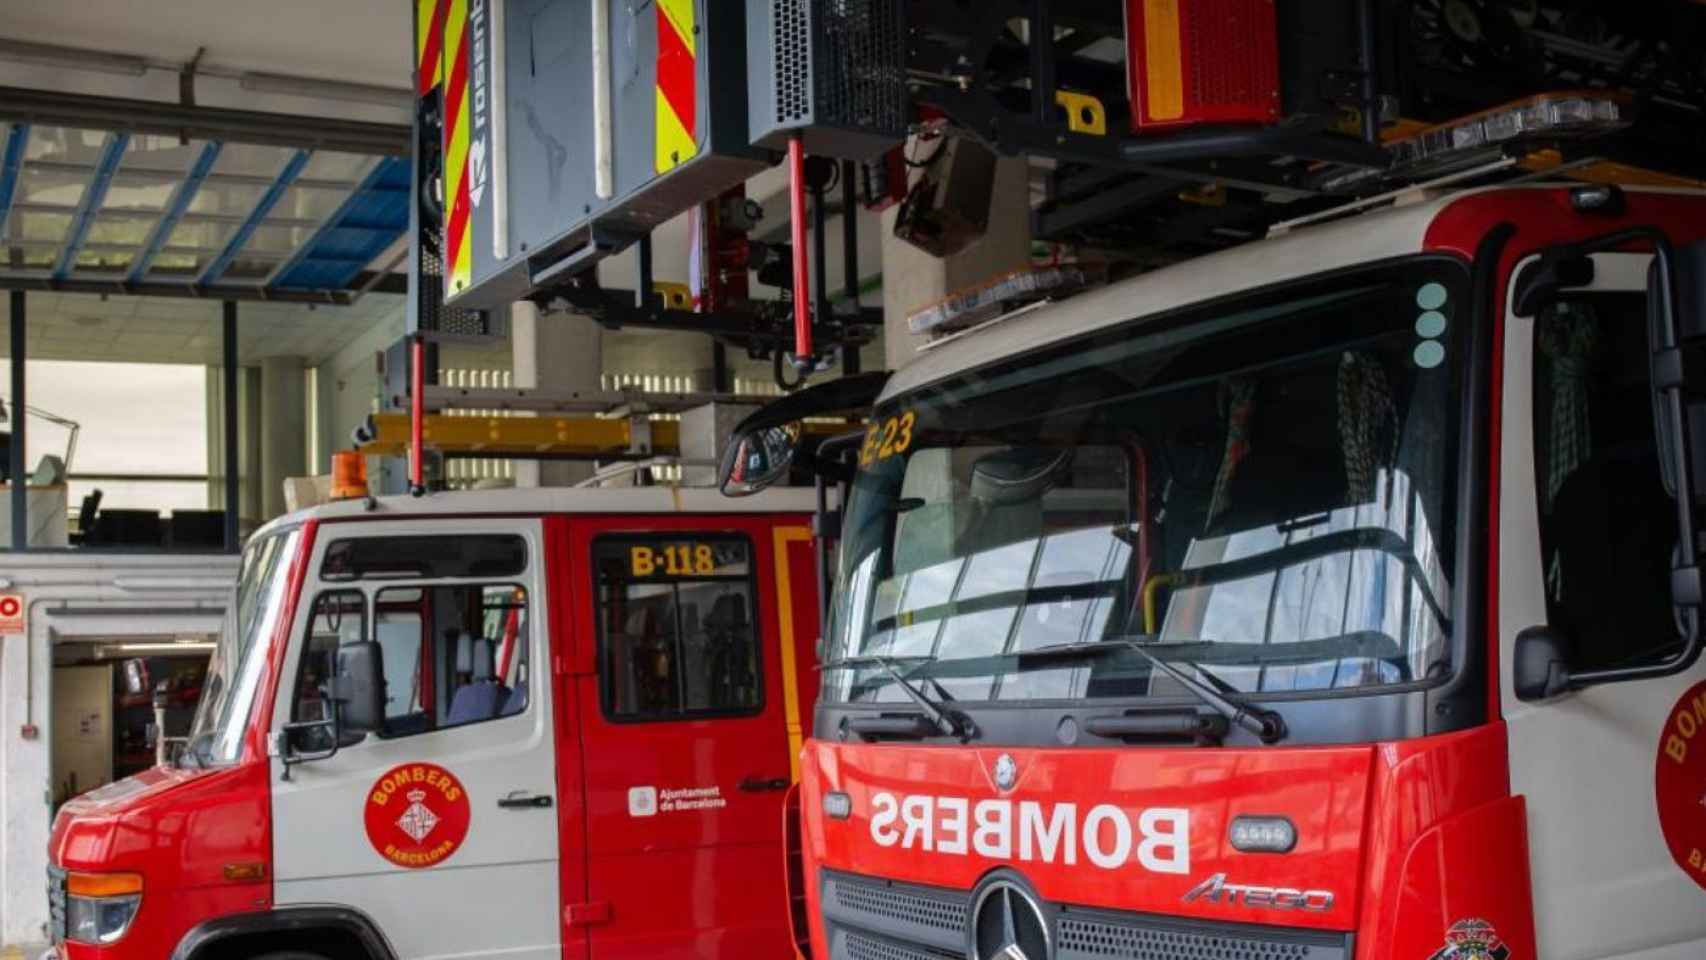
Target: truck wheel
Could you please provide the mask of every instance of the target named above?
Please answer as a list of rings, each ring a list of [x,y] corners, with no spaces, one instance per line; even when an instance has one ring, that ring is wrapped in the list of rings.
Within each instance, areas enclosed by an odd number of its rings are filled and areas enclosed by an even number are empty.
[[[252,960],[326,960],[322,955],[298,951],[284,951],[255,956]]]

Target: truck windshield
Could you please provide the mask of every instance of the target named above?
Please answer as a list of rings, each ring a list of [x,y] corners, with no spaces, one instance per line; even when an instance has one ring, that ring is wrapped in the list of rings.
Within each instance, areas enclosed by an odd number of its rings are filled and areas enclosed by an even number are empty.
[[[1065,645],[1129,639],[1214,686],[1241,693],[1307,696],[1444,679],[1449,673],[1461,372],[1469,310],[1465,270],[1455,260],[1420,258],[1124,324],[935,383],[880,405],[863,446],[847,512],[823,687],[828,702],[904,702],[897,677],[915,678],[961,703],[1179,695],[1180,687],[1127,645],[1096,658],[1047,656]]]
[[[274,630],[288,600],[288,572],[298,549],[300,530],[290,529],[250,541],[240,562],[236,594],[211,660],[202,695],[180,763],[205,766],[233,763],[238,759],[256,693],[264,673]]]

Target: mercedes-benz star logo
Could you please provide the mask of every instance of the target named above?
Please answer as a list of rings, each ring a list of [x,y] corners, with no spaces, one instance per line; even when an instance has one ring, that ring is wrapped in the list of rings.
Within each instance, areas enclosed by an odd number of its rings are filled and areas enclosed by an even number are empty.
[[[994,766],[993,775],[996,786],[1003,791],[1012,789],[1016,782],[1018,773],[1016,762],[1010,754],[1002,753],[997,758]]]
[[[1040,906],[1025,888],[1010,880],[996,879],[984,886],[972,910],[971,944],[973,960],[1051,960],[1051,945],[1047,924]]]

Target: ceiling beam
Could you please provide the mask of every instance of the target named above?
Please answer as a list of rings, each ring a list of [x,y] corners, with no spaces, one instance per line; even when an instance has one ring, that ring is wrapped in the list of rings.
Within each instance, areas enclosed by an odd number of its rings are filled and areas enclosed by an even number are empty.
[[[190,170],[178,186],[141,249],[137,252],[127,278],[130,283],[140,283],[193,201],[217,160],[222,148],[220,142],[210,142],[205,144]]]
[[[48,126],[64,126],[312,150],[328,150],[361,154],[408,155],[412,142],[411,127],[405,125],[210,107],[180,105],[167,102],[76,94],[0,85],[0,120]]]
[[[311,154],[308,150],[298,150],[288,160],[272,185],[260,198],[244,223],[233,232],[223,252],[206,266],[199,279],[199,283],[204,286],[212,285],[221,277],[237,257],[261,223],[280,200],[309,161]]]
[[[16,124],[9,129],[3,149],[0,153],[0,231],[4,228],[12,207],[20,174],[21,164],[30,131],[29,124]]]
[[[258,285],[225,285],[205,286],[186,281],[155,280],[133,285],[120,278],[100,279],[73,276],[59,281],[45,274],[23,275],[0,273],[0,290],[12,290],[159,297],[213,301],[231,300],[330,305],[349,305],[356,296],[351,290],[297,290],[262,287]],[[388,283],[374,287],[374,292],[390,292]]]
[[[98,214],[130,140],[130,133],[112,132],[107,135],[93,175],[85,186],[77,211],[73,216],[65,242],[54,267],[53,274],[56,279],[64,279],[74,270],[80,253]]]

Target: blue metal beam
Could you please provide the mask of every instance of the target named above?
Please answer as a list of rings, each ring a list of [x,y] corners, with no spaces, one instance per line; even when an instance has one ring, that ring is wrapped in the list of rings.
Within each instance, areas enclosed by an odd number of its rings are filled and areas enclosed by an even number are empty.
[[[140,283],[179,222],[188,210],[219,156],[223,146],[222,142],[210,142],[205,145],[183,181],[179,185],[134,261],[127,277],[128,282]]]
[[[77,258],[101,207],[130,139],[130,133],[115,132],[108,134],[90,181],[84,190],[82,199],[72,220],[66,240],[52,273],[53,277],[61,280],[67,278],[75,266]]]
[[[29,124],[12,125],[3,150],[0,154],[0,233],[3,233],[13,203],[30,130]]]
[[[206,268],[198,278],[198,284],[205,286],[213,284],[225,273],[255,231],[306,166],[311,156],[311,151],[297,149],[243,223],[235,231],[222,251]]]
[[[380,159],[332,215],[268,277],[268,285],[284,288],[317,289],[342,289],[406,230],[409,216],[410,167],[406,158],[390,157]]]

